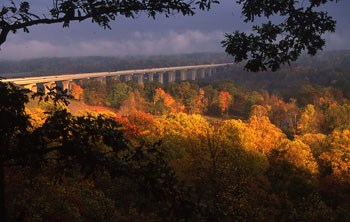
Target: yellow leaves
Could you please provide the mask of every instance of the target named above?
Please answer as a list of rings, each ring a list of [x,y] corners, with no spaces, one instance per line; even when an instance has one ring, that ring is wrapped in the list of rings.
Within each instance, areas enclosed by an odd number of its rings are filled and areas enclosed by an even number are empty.
[[[286,138],[285,134],[277,127],[271,123],[268,117],[264,117],[259,118],[255,116],[253,116],[248,120],[247,127],[251,130],[250,135],[251,140],[255,141],[255,149],[263,153],[268,153]]]
[[[229,167],[227,172],[232,171],[236,172],[240,174],[249,175],[257,175],[261,173],[261,172],[265,172],[268,167],[268,162],[267,158],[265,154],[259,151],[257,147],[260,138],[255,137],[254,130],[250,129],[248,124],[240,120],[226,120],[223,124],[219,129],[217,133],[218,140],[219,146],[226,154],[227,164]]]
[[[327,136],[319,133],[315,134],[308,133],[301,136],[298,136],[297,138],[309,146],[310,146],[311,149],[313,154],[316,158],[324,152],[326,138]]]
[[[156,120],[156,126],[157,130],[154,136],[162,141],[161,146],[167,150],[168,159],[181,179],[191,180],[197,177],[199,175],[195,173],[197,169],[205,169],[211,166],[210,157],[210,145],[208,141],[211,140],[214,130],[212,126],[200,115],[195,114],[191,115],[188,115],[184,113],[174,113]],[[205,174],[206,171],[200,172]]]
[[[219,130],[218,134],[220,145],[224,147],[224,149],[231,150],[238,154],[231,154],[240,156],[236,161],[245,162],[246,164],[242,164],[243,166],[247,164],[251,166],[255,165],[254,170],[264,171],[268,166],[267,155],[283,141],[286,137],[277,127],[270,123],[269,119],[266,117],[259,118],[253,115],[246,123],[241,120],[228,120],[223,123]]]
[[[348,149],[350,149],[350,130],[347,129],[342,131],[338,130],[335,130],[331,135],[328,140],[330,146],[334,148],[338,148],[343,150]]]
[[[222,137],[223,141],[227,140],[233,146],[238,146],[245,149],[256,152],[267,154],[281,142],[285,137],[281,130],[272,124],[267,117],[263,117],[259,118],[253,115],[246,124],[241,120],[231,120],[225,121],[220,130],[220,134],[223,138]]]
[[[35,128],[41,126],[45,121],[47,117],[48,116],[44,113],[45,111],[45,110],[41,108],[34,108],[30,109],[26,107],[25,110],[26,114],[30,116],[30,121],[33,127]]]
[[[78,100],[82,100],[81,99],[83,95],[83,91],[82,87],[77,84],[73,82],[71,84],[71,88],[70,93],[74,99]]]
[[[263,117],[267,117],[268,115],[268,111],[272,110],[271,109],[271,106],[269,105],[268,104],[266,108],[260,105],[254,105],[251,107],[251,111],[250,116],[255,116],[259,118]]]
[[[318,165],[311,151],[311,148],[300,140],[296,140],[292,141],[288,140],[285,140],[277,149],[279,152],[279,157],[280,157],[288,161],[294,165],[298,168],[306,170],[313,174],[317,174],[318,172]]]
[[[305,109],[300,118],[298,125],[298,129],[301,134],[310,133],[318,133],[320,126],[319,128],[321,116],[319,115],[314,106],[315,105],[308,104]]]
[[[112,111],[99,109],[91,110],[93,109],[85,109],[83,110],[78,110],[80,111],[74,114],[77,116],[89,116],[96,117],[100,115],[103,115],[109,118],[114,118],[116,115],[116,113]]]
[[[341,180],[345,180],[350,181],[350,130],[346,130],[348,129],[342,131],[338,130],[333,131],[333,133],[327,137],[326,143],[328,150],[321,155],[320,158],[327,165],[332,169],[332,174]]]
[[[228,146],[240,147],[243,148],[248,147],[246,146],[251,147],[251,146],[247,144],[249,139],[249,134],[251,133],[246,133],[250,130],[247,127],[246,123],[245,123],[241,120],[226,120],[228,121],[224,121],[223,125],[220,127],[219,131],[219,135],[222,142]]]
[[[170,114],[169,116],[162,118],[158,120],[158,124],[163,126],[157,127],[160,129],[159,134],[161,137],[172,136],[172,137],[185,138],[193,140],[199,140],[203,137],[207,136],[209,131],[212,131],[211,127],[207,121],[200,115],[196,114],[188,115],[184,113],[179,113],[175,114]]]

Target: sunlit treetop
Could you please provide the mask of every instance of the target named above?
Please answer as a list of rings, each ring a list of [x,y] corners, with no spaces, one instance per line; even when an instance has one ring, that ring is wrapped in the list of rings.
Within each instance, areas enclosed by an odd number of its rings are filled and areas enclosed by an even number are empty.
[[[242,5],[242,16],[245,23],[255,23],[250,34],[237,31],[232,34],[226,34],[222,44],[228,54],[233,56],[235,62],[247,61],[245,68],[250,71],[278,70],[281,65],[295,61],[304,51],[313,56],[326,45],[323,36],[326,32],[334,32],[336,21],[321,8],[325,4],[339,0],[266,0],[262,1],[250,0],[236,0],[236,3]],[[47,6],[47,11],[38,13],[30,8],[30,2],[26,1],[5,0],[0,11],[0,46],[5,42],[9,33],[21,30],[29,33],[29,27],[36,25],[60,23],[67,28],[72,21],[79,21],[90,20],[105,28],[110,28],[110,22],[116,20],[117,16],[135,18],[139,13],[144,13],[153,18],[160,14],[168,16],[178,13],[192,16],[199,10],[209,10],[213,4],[221,3],[217,0],[131,0],[51,0],[52,4]],[[265,18],[266,22],[256,26],[258,18]],[[271,20],[279,20],[275,23]]]

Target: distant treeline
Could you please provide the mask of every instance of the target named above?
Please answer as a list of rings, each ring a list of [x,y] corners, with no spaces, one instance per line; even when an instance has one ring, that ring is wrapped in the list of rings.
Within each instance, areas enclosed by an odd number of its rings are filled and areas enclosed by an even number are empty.
[[[333,87],[341,90],[345,97],[350,98],[350,50],[348,51],[341,51],[323,52],[314,57],[305,56],[290,66],[285,66],[276,72],[247,72],[243,70],[242,66],[238,65],[231,71],[216,76],[216,78],[232,80],[238,85],[250,90],[259,90],[264,89],[283,98],[287,101],[291,98],[295,98],[297,94],[299,94],[300,86],[307,85],[313,85],[316,87]]]

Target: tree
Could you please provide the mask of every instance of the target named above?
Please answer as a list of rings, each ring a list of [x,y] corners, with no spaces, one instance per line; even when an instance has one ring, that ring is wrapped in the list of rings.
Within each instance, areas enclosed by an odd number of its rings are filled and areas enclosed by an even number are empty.
[[[231,141],[233,147],[238,147],[243,148],[250,151],[258,153],[266,154],[270,153],[272,149],[279,145],[285,138],[285,136],[279,128],[278,128],[269,121],[268,117],[264,116],[259,117],[257,116],[253,116],[245,123],[240,120],[228,120],[224,122],[220,129],[222,136],[227,138],[227,140]]]
[[[164,114],[172,112],[174,113],[176,112],[180,112],[185,108],[180,103],[176,102],[172,96],[166,93],[163,89],[159,88],[155,89],[155,92],[153,100],[153,106],[154,112],[156,115],[160,114]]]
[[[198,113],[199,114],[203,113],[207,111],[208,101],[209,100],[205,98],[205,91],[201,88],[200,87],[198,94],[194,99],[195,109],[194,108],[194,113]]]
[[[328,147],[327,151],[323,153],[320,157],[326,167],[328,167],[333,175],[340,180],[350,182],[350,166],[349,162],[350,158],[350,130],[346,129],[342,131],[338,130],[333,131],[333,133],[328,136],[327,141],[327,147]]]
[[[98,81],[88,81],[83,91],[83,101],[90,105],[101,106],[109,105],[108,104],[108,102],[107,98],[108,96],[107,92],[106,85]]]
[[[26,114],[24,104],[28,102],[28,98],[25,94],[26,90],[21,90],[11,84],[5,84],[0,81],[0,118],[1,122],[0,131],[0,137],[2,138],[0,141],[0,221],[6,221],[7,215],[6,216],[5,199],[5,189],[4,185],[5,175],[5,164],[16,145],[15,142],[18,142],[17,138],[21,135],[27,133],[27,129],[29,125],[29,118]]]
[[[337,0],[312,0],[304,1],[292,0],[288,1],[272,0],[263,1],[247,0],[236,0],[237,3],[242,5],[242,14],[245,22],[256,22],[256,18],[263,17],[270,18],[276,16],[282,16],[282,22],[275,24],[270,20],[266,23],[253,26],[253,33],[249,34],[237,31],[232,34],[227,34],[222,43],[226,52],[234,57],[235,62],[240,62],[249,58],[245,68],[251,71],[277,70],[282,65],[296,60],[305,49],[309,55],[314,55],[325,46],[325,41],[321,36],[327,32],[334,32],[336,22],[329,14],[320,7],[330,2],[337,2]],[[147,0],[143,1],[139,0],[131,1],[99,0],[53,0],[46,13],[32,11],[29,2],[9,0],[8,4],[3,6],[0,12],[0,46],[5,42],[10,32],[16,33],[19,29],[29,33],[29,27],[36,25],[61,23],[64,27],[68,27],[72,21],[79,21],[90,20],[105,28],[110,28],[109,23],[119,16],[134,18],[143,11],[150,17],[155,18],[157,14],[163,14],[169,16],[175,13],[180,13],[184,15],[194,15],[197,8],[204,10],[210,9],[212,3],[219,3],[219,0],[169,0],[161,1]]]
[[[109,99],[112,107],[117,108],[119,108],[122,104],[128,97],[132,89],[130,89],[132,88],[125,83],[119,82],[115,84],[109,93]]]
[[[74,99],[81,100],[81,99],[83,95],[83,91],[82,87],[77,84],[73,82],[72,84],[71,82],[71,88],[70,93]]]
[[[138,90],[134,90],[134,91],[129,93],[127,98],[123,101],[119,109],[119,113],[124,116],[129,116],[136,112],[137,111],[145,111],[145,112],[149,111],[149,105],[147,101],[143,98]]]
[[[225,91],[221,91],[218,96],[218,100],[220,109],[222,114],[226,113],[224,114],[228,115],[229,111],[229,107],[231,104],[233,99],[231,94],[229,92]]]
[[[5,173],[14,168],[23,175],[28,170],[32,172],[34,176],[48,168],[54,184],[59,182],[68,174],[73,180],[86,179],[92,181],[100,175],[107,175],[112,178],[125,177],[132,181],[141,193],[150,197],[154,203],[160,203],[156,206],[157,212],[166,211],[173,211],[173,216],[178,215],[186,220],[192,210],[183,208],[191,207],[192,203],[187,198],[186,190],[180,191],[171,167],[163,160],[163,155],[155,146],[147,144],[136,147],[131,146],[130,142],[124,135],[123,131],[115,120],[101,115],[94,117],[90,115],[84,116],[74,116],[67,111],[63,104],[54,106],[54,109],[47,113],[47,118],[43,124],[35,128],[31,127],[28,116],[25,112],[25,104],[29,99],[26,94],[27,90],[20,89],[10,83],[0,83],[0,118],[1,122],[0,131],[0,187],[0,221],[7,221],[5,199]],[[52,96],[54,104],[59,104],[61,94],[57,94],[52,90],[45,99]],[[56,194],[51,194],[48,198],[54,198]],[[45,197],[40,201],[45,201]],[[51,208],[54,212],[55,207]]]
[[[318,133],[320,128],[320,119],[321,119],[314,106],[310,104],[308,104],[305,108],[304,112],[301,115],[298,125],[298,129],[301,134],[310,133]]]
[[[270,69],[275,72],[281,65],[295,61],[305,49],[309,55],[315,55],[318,50],[322,50],[325,44],[325,40],[321,36],[327,32],[334,32],[336,22],[328,13],[318,8],[328,2],[333,2],[338,0],[312,0],[304,1],[292,0],[288,1],[270,0],[265,1],[243,0],[236,1],[243,5],[242,12],[245,22],[256,22],[257,19],[263,16],[269,19],[277,15],[282,17],[282,23],[275,24],[269,20],[261,25],[254,25],[252,29],[254,33],[250,34],[237,31],[232,34],[226,34],[226,38],[222,43],[226,52],[234,57],[235,62],[240,62],[250,58],[245,67],[248,71],[264,71]]]
[[[301,141],[299,140],[292,141],[288,140],[285,140],[285,141],[281,143],[277,149],[274,151],[276,152],[275,157],[281,158],[291,163],[296,167],[302,170],[304,170],[312,174],[317,174],[318,172],[318,165],[312,153],[312,151],[310,147]]]

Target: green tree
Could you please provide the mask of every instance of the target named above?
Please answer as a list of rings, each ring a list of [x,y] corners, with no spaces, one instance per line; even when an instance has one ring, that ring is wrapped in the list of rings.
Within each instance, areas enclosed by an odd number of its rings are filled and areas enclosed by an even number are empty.
[[[216,114],[220,114],[219,109],[216,102],[216,98],[218,97],[218,90],[214,89],[212,85],[208,85],[204,87],[203,88],[203,89],[205,93],[205,98],[207,101],[208,108],[207,109],[207,113],[211,115]]]
[[[85,86],[83,93],[83,101],[90,105],[100,106],[109,105],[109,101],[107,99],[108,96],[107,93],[106,85],[98,81],[88,81]]]
[[[196,109],[196,98],[198,95],[199,87],[195,84],[185,81],[187,82],[182,82],[178,84],[171,84],[169,87],[169,91],[170,93],[175,99],[177,101],[184,105],[185,107],[186,112],[191,113],[195,113]]]
[[[132,90],[130,86],[129,86],[125,83],[121,82],[117,82],[112,88],[110,93],[109,91],[109,100],[111,104],[111,106],[115,108],[119,108],[126,99],[128,98],[131,91]]]

